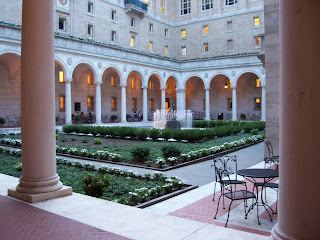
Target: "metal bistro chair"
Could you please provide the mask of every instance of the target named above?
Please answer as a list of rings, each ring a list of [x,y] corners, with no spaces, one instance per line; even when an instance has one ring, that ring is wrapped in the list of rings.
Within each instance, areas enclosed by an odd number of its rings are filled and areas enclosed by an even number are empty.
[[[237,178],[237,174],[235,174],[235,179],[225,179],[219,178],[219,174],[218,170],[222,169],[228,172],[229,175],[233,173],[233,172],[237,172],[237,157],[235,156],[225,156],[221,157],[218,157],[213,159],[213,164],[214,165],[210,166],[215,168],[215,182],[214,189],[213,202],[215,199],[216,187],[217,181],[220,185],[221,194],[224,194],[225,189],[231,185],[233,184],[236,185],[240,184],[245,186],[247,191],[247,189],[246,182],[238,180]],[[225,208],[224,199],[223,197],[223,208]],[[231,168],[233,167],[234,169]]]
[[[226,228],[228,223],[231,207],[233,201],[240,200],[244,200],[245,219],[247,219],[247,216],[250,209],[250,207],[248,211],[246,209],[246,203],[248,199],[256,199],[256,195],[252,192],[245,190],[241,190],[235,191],[233,190],[233,186],[231,183],[229,191],[226,193],[222,193],[220,197],[219,198],[216,213],[214,217],[215,220],[219,209],[219,205],[221,197],[225,197],[231,200],[231,202],[229,206],[227,220],[225,226]],[[224,179],[231,181],[229,174],[229,171],[222,168],[217,167],[216,169],[216,173],[219,181],[225,181]]]

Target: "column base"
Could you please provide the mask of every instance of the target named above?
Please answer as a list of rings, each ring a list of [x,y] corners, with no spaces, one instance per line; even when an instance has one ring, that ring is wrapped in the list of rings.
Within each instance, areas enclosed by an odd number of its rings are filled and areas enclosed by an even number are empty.
[[[271,235],[269,237],[270,240],[291,240],[296,238],[292,238],[286,235],[279,229],[278,224],[277,224],[272,228]]]
[[[10,196],[27,202],[32,203],[47,200],[55,198],[64,197],[62,196],[72,195],[72,189],[71,187],[63,186],[62,188],[56,191],[44,193],[34,194],[23,193],[16,191],[16,188],[12,189],[8,189],[8,196]]]

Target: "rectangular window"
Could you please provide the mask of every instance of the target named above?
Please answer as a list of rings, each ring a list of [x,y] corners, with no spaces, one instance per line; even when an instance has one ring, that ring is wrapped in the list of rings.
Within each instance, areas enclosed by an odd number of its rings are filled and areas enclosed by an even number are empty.
[[[227,105],[228,103],[227,107],[228,111],[231,111],[232,109],[232,98],[228,98],[227,101]]]
[[[135,47],[135,37],[131,37],[130,43],[130,47]]]
[[[149,51],[152,52],[153,50],[153,42],[151,40],[149,43]]]
[[[64,18],[59,18],[59,30],[64,31],[66,30],[66,19]]]
[[[256,86],[257,88],[261,87],[261,80],[260,79],[256,79]]]
[[[113,21],[117,21],[116,12],[117,11],[113,10],[111,12],[111,18]]]
[[[145,4],[147,4],[148,7],[151,7],[151,0],[145,0],[145,2],[144,0]]]
[[[149,32],[152,33],[153,33],[153,25],[154,24],[150,23],[149,28]]]
[[[186,55],[187,53],[187,49],[184,45],[182,48],[182,55]]]
[[[208,33],[208,26],[204,26],[203,29],[204,36],[205,35],[209,34]]]
[[[191,10],[191,0],[180,0],[180,15],[183,15],[190,14]]]
[[[92,2],[88,2],[88,7],[87,12],[91,14],[93,14],[93,3]]]
[[[154,99],[150,99],[149,102],[149,109],[150,111],[154,111]]]
[[[232,21],[227,21],[227,32],[229,32],[233,31],[233,25]]]
[[[59,71],[59,82],[62,83],[64,82],[64,72],[63,71]]]
[[[59,111],[65,111],[65,96],[64,95],[60,95],[59,98]]]
[[[136,88],[135,87],[135,82],[133,77],[131,80],[132,89]]]
[[[90,111],[94,111],[94,97],[93,96],[89,96],[87,99],[87,110]]]
[[[228,6],[237,4],[237,0],[225,0],[225,5]]]
[[[111,100],[111,111],[117,111],[117,98],[116,97],[112,97]]]
[[[160,8],[160,12],[164,14],[166,13],[166,0],[161,0],[160,4],[161,4]]]
[[[254,98],[254,110],[261,110],[261,98]]]
[[[137,98],[132,98],[132,111],[137,111]]]
[[[87,28],[88,32],[87,33],[89,38],[92,38],[93,36],[93,25],[89,24],[88,25],[88,30]]]
[[[208,53],[209,51],[208,47],[208,43],[204,43],[203,45],[204,53]]]
[[[112,43],[116,43],[116,31],[112,31],[111,37],[111,41]]]
[[[181,36],[184,40],[186,37],[186,30],[181,30]]]
[[[131,19],[131,27],[135,27],[136,26],[135,19],[133,16]]]
[[[259,27],[260,25],[260,18],[258,17],[254,17],[254,27]]]
[[[234,40],[230,39],[228,40],[227,41],[227,50],[230,51],[234,50],[233,41]]]
[[[213,9],[213,0],[202,0],[202,10],[206,10]]]
[[[87,75],[87,81],[88,85],[93,85],[92,77],[90,73],[88,74]]]
[[[261,47],[260,42],[261,44],[260,38],[261,37],[258,36],[254,37],[255,46],[256,48],[260,48]]]
[[[168,40],[169,36],[169,30],[167,29],[165,29],[165,38],[167,38]]]
[[[115,87],[116,86],[114,77],[112,75],[110,80],[111,82],[111,87]]]
[[[81,111],[81,102],[75,102],[74,105],[74,110],[77,112]]]
[[[165,52],[164,50],[166,56],[168,53],[168,46],[165,46]]]
[[[154,89],[154,82],[153,81],[149,81],[149,89],[152,90]]]

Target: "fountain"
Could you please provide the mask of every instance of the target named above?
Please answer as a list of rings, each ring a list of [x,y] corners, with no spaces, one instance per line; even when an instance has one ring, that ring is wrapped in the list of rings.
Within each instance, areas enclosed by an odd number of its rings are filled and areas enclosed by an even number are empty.
[[[154,128],[157,128],[161,129],[166,128],[178,129],[185,128],[191,128],[192,126],[192,111],[190,110],[167,110],[167,111],[157,109],[154,113]]]

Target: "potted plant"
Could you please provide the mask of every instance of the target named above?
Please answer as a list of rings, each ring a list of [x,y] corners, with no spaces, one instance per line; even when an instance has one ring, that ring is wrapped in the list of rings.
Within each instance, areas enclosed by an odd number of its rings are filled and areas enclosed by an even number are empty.
[[[113,123],[118,117],[117,115],[112,115],[110,118]]]
[[[242,120],[246,120],[246,114],[242,113],[240,115],[240,119]]]
[[[6,121],[5,122],[5,118],[0,117],[0,126],[4,125]]]

